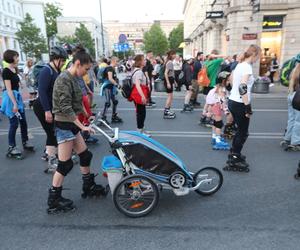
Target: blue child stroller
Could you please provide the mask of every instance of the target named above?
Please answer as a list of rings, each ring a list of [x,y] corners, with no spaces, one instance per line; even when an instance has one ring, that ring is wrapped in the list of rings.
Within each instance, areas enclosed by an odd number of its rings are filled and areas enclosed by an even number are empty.
[[[154,209],[158,202],[159,198],[159,190],[166,189],[170,189],[178,196],[187,195],[190,191],[194,191],[199,194],[206,196],[214,194],[221,188],[223,181],[222,173],[217,169],[213,167],[205,167],[194,173],[188,171],[185,165],[180,158],[160,143],[138,132],[130,131],[121,131],[117,128],[112,128],[102,120],[100,120],[105,129],[100,128],[93,121],[91,126],[107,138],[111,147],[112,155],[103,157],[102,166],[102,170],[107,173],[109,185],[112,193],[114,204],[119,211],[129,217],[139,217],[147,215]]]

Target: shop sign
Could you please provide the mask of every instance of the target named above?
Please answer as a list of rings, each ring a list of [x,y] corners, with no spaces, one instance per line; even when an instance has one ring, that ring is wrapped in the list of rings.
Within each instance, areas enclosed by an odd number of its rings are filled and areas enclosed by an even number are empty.
[[[283,17],[285,16],[264,16],[263,23],[263,29],[281,29],[283,24]]]
[[[243,34],[242,37],[243,40],[256,40],[257,38],[257,33],[245,33],[247,34]]]
[[[209,11],[211,12],[206,12],[206,19],[214,19],[223,18],[224,14],[224,12],[222,11]]]

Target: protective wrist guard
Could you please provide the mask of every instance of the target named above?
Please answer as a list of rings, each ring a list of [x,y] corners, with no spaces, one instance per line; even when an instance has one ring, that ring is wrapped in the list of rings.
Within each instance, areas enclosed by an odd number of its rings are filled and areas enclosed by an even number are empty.
[[[242,97],[244,95],[247,94],[248,90],[247,85],[245,83],[241,83],[239,86],[239,92]]]
[[[245,104],[245,113],[251,115],[253,114],[251,104],[247,104],[246,106]]]

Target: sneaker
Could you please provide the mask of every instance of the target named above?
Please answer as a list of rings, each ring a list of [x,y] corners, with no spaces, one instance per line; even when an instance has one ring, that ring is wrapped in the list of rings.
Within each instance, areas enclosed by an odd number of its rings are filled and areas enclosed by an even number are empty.
[[[144,129],[138,129],[138,133],[139,132],[145,136],[150,137],[151,137],[151,134],[147,131]]]
[[[165,110],[164,113],[164,119],[174,119],[176,116],[176,114],[168,109],[169,110]]]
[[[98,139],[92,136],[89,136],[89,137],[85,139],[85,142],[88,144],[96,144],[98,141]]]
[[[121,123],[124,121],[116,114],[118,113],[114,114],[113,113],[111,120],[112,123]]]

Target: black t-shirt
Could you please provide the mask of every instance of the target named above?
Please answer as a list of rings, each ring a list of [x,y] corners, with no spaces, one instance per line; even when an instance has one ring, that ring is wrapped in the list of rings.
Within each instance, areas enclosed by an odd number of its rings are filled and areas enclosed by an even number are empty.
[[[146,64],[144,68],[143,67],[143,72],[147,72],[150,80],[152,79],[152,73],[154,69],[153,65],[152,65],[150,60],[146,59]]]
[[[103,77],[104,79],[108,79],[108,72],[111,72],[114,80],[117,81],[117,75],[114,68],[111,66],[107,66],[109,67],[106,67],[103,73]]]
[[[2,74],[3,81],[8,80],[12,81],[11,82],[11,89],[14,90],[19,91],[20,83],[20,79],[17,73],[12,72],[9,68],[4,68]],[[3,89],[6,90],[6,87]]]

